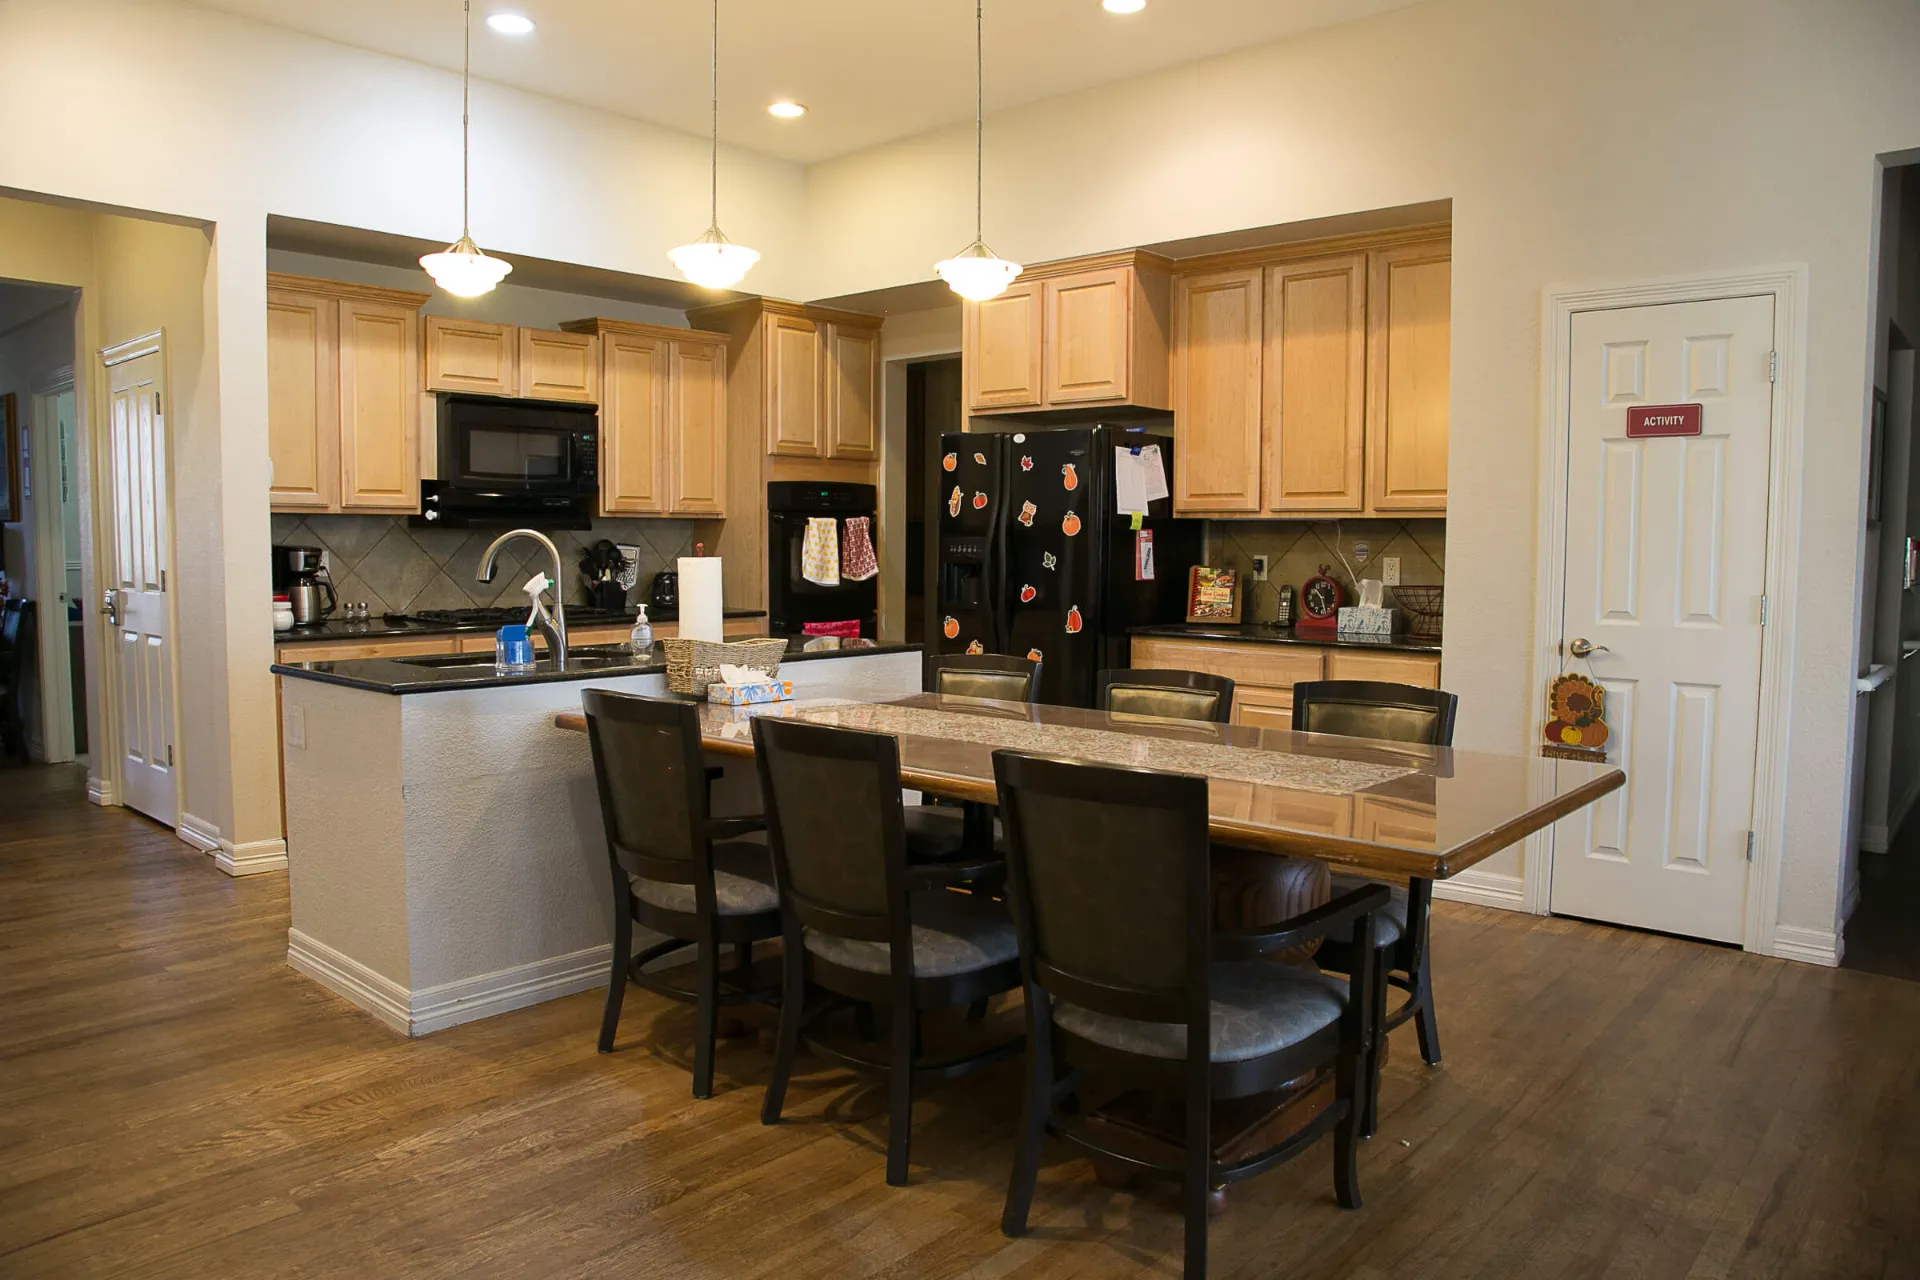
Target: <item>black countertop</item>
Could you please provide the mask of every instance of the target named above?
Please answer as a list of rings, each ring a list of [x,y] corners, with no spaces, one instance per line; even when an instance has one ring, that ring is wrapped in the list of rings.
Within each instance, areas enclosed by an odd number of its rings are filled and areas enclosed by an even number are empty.
[[[364,622],[333,619],[274,633],[276,644],[339,640],[419,637],[498,630],[498,623],[434,623],[391,615],[387,617],[376,617]],[[569,628],[620,625],[623,618],[602,612],[569,609]],[[678,621],[677,610],[656,611],[649,606],[649,622],[672,623]],[[725,610],[722,616],[727,619],[758,618],[767,616],[764,610]],[[622,615],[629,626],[637,610],[628,610]]]
[[[1155,625],[1130,628],[1130,635],[1175,639],[1231,641],[1272,644],[1383,650],[1414,653],[1441,654],[1442,642],[1436,638],[1397,636],[1390,640],[1340,639],[1331,636],[1299,635],[1292,627],[1276,628],[1263,624],[1188,623]]]
[[[395,695],[643,675],[666,672],[666,660],[658,641],[649,655],[641,659],[618,645],[570,646],[568,671],[558,672],[549,660],[540,660],[531,672],[504,675],[496,672],[490,655],[474,654],[276,664],[271,668],[276,674]],[[781,664],[844,657],[880,655],[920,651],[921,645],[864,641],[840,641],[838,646],[801,650],[802,640],[792,639]]]

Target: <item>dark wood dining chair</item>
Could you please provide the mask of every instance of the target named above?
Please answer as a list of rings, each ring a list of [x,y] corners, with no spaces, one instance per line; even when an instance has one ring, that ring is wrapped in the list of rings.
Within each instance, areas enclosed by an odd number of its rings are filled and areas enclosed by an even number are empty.
[[[35,601],[8,599],[0,607],[0,754],[9,757],[16,755],[24,762],[29,759],[25,733],[28,715],[29,674],[35,670],[35,646],[38,637]]]
[[[1185,1273],[1205,1276],[1209,1203],[1213,1187],[1252,1176],[1292,1157],[1332,1131],[1336,1199],[1347,1209],[1361,1204],[1356,1161],[1372,1007],[1371,947],[1363,945],[1361,967],[1344,984],[1313,969],[1266,958],[1335,932],[1354,932],[1365,945],[1388,895],[1383,886],[1358,888],[1270,930],[1216,931],[1212,901],[1207,780],[1203,777],[1097,765],[999,750],[993,758],[1009,848],[1009,894],[1018,928],[1029,1043],[1022,1129],[1001,1223],[1009,1237],[1025,1232],[1045,1135],[1050,1132],[1114,1167],[1180,1183],[1185,1217]],[[1156,1163],[1147,1152],[1108,1145],[1063,1106],[1086,1080],[1103,1076],[1183,1099],[1184,1151],[1178,1163]],[[1212,1125],[1214,1103],[1262,1093],[1329,1072],[1335,1077],[1333,1102],[1271,1148],[1222,1159]]]
[[[783,921],[783,987],[777,1054],[762,1111],[763,1124],[777,1124],[808,1014],[804,1008],[809,985],[841,1000],[815,1009],[813,1016],[846,1002],[891,1010],[890,1051],[884,1060],[855,1056],[810,1038],[812,1051],[841,1064],[884,1071],[888,1082],[887,1183],[904,1186],[908,1175],[913,1087],[918,1082],[948,1079],[1002,1060],[1020,1051],[1020,1036],[971,1055],[942,1059],[925,1056],[921,1046],[922,1012],[977,1004],[1020,985],[1015,929],[1004,902],[952,888],[980,870],[962,865],[914,866],[907,861],[897,742],[892,736],[762,717],[753,728]]]
[[[582,696],[610,862],[614,928],[613,951],[598,1051],[612,1052],[627,983],[696,1005],[693,1095],[710,1098],[719,1007],[776,998],[777,988],[750,988],[753,944],[780,937],[780,914],[770,851],[761,836],[765,822],[759,817],[712,818],[709,806],[709,773],[702,760],[697,703],[588,689]],[[695,948],[693,987],[673,981],[679,970],[649,971],[646,966],[687,946]],[[634,923],[668,936],[667,940],[633,953]],[[719,954],[725,945],[735,948],[735,966],[723,974]]]
[[[1451,747],[1459,698],[1445,691],[1385,682],[1357,681],[1313,681],[1294,684],[1293,730],[1441,747]],[[1430,914],[1432,881],[1415,877],[1404,890],[1393,885],[1391,902],[1381,916],[1374,942],[1379,954],[1376,964],[1376,1034],[1382,1045],[1391,1030],[1413,1019],[1422,1058],[1431,1067],[1442,1062],[1430,975]],[[1352,973],[1358,962],[1351,939],[1329,938],[1315,959],[1323,968]],[[1362,1132],[1370,1137],[1377,1126],[1377,1085],[1381,1054],[1376,1051],[1370,1056],[1369,1073],[1373,1083]],[[1360,877],[1333,876],[1333,892],[1339,893],[1370,882]],[[1406,991],[1407,999],[1390,1012],[1386,1007],[1389,986]]]
[[[1114,714],[1229,723],[1232,713],[1234,682],[1230,679],[1209,673],[1172,669],[1103,669],[1097,676],[1097,708]]]
[[[1031,704],[1036,701],[1042,663],[1027,658],[996,654],[931,654],[925,658],[925,690],[936,695],[982,698]],[[905,809],[909,850],[918,860],[987,857],[997,841],[991,806],[924,800]]]

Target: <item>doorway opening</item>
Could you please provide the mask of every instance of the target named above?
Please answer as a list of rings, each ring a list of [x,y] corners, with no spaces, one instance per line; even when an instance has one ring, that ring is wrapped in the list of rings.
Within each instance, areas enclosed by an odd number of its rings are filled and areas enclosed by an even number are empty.
[[[906,457],[905,637],[908,643],[926,644],[935,631],[926,586],[935,572],[934,557],[937,549],[930,534],[931,514],[936,511],[937,473],[931,461],[940,436],[962,430],[961,359],[952,357],[910,363],[907,368]]]

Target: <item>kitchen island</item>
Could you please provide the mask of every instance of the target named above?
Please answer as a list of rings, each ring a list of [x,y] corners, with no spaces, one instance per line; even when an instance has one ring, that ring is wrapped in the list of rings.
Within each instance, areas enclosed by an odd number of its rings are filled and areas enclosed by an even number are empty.
[[[609,872],[591,763],[578,735],[553,727],[553,713],[579,709],[581,692],[592,687],[646,695],[666,694],[665,664],[657,648],[643,660],[612,647],[574,648],[565,673],[543,660],[530,674],[496,674],[489,655],[457,654],[280,665],[291,910],[288,964],[406,1035],[417,1035],[602,985],[611,935]],[[919,646],[873,645],[791,652],[779,669],[798,697],[882,700],[918,693],[922,680]],[[748,764],[716,758],[729,772],[715,787],[716,813],[757,809],[759,791]]]

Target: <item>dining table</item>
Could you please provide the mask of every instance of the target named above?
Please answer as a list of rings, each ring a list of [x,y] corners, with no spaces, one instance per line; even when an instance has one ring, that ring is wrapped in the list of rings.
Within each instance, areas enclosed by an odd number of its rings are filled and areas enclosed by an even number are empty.
[[[738,707],[709,702],[698,704],[702,747],[712,757],[752,757],[752,720],[767,715],[890,735],[897,739],[902,785],[950,801],[992,805],[996,797],[992,755],[1001,748],[1106,764],[1202,775],[1209,780],[1210,828],[1214,843],[1252,851],[1320,860],[1340,871],[1395,881],[1444,881],[1623,787],[1626,774],[1613,764],[1472,751],[1233,724],[1193,721],[928,693],[886,702],[803,699]],[[584,714],[561,711],[553,719],[560,728],[585,731]]]

